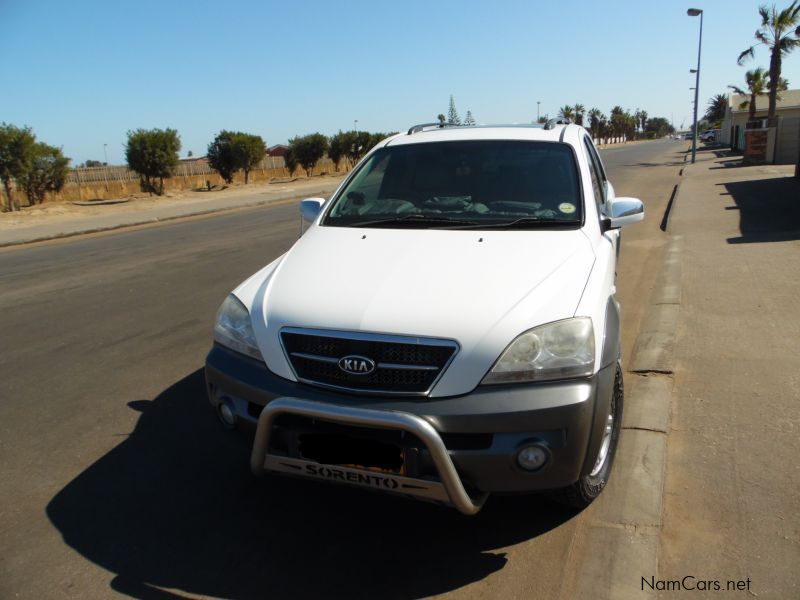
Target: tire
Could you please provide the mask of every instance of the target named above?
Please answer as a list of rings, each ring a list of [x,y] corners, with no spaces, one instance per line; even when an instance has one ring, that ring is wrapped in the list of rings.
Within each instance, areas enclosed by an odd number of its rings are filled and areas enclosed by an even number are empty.
[[[624,401],[624,387],[621,367],[617,363],[611,405],[607,421],[610,416],[611,421],[608,432],[607,445],[604,432],[604,441],[596,458],[592,472],[582,477],[572,485],[559,491],[556,495],[556,501],[578,508],[585,508],[600,494],[607,484],[612,469],[621,430],[623,405]],[[605,449],[605,456],[600,465],[601,456]]]

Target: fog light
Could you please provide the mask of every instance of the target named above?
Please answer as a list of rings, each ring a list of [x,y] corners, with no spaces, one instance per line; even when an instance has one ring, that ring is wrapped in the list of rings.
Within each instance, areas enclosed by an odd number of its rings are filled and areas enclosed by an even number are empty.
[[[218,406],[218,416],[225,426],[230,427],[234,427],[236,422],[235,416],[232,408],[228,400],[220,402]]]
[[[523,469],[529,471],[534,471],[543,467],[547,463],[549,453],[545,447],[539,444],[533,444],[522,447],[517,453],[516,459],[519,466]]]

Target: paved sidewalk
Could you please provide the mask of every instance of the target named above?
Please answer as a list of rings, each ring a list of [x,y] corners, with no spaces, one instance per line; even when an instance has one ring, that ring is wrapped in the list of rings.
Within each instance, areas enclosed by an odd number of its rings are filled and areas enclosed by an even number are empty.
[[[702,579],[718,583],[723,591],[736,587],[742,597],[800,598],[800,502],[800,435],[800,313],[797,309],[800,290],[800,180],[793,178],[794,166],[741,166],[740,158],[708,150],[699,152],[697,164],[686,166],[668,230],[681,244],[681,293],[675,338],[674,379],[668,444],[662,532],[657,572],[640,575],[697,586]]]
[[[4,213],[0,219],[0,247],[27,243],[170,220],[178,218],[297,200],[308,197],[329,196],[343,180],[343,175],[297,181],[283,184],[252,184],[248,186],[239,186],[220,192],[205,193],[191,192],[174,198],[170,197],[137,199],[125,204],[98,205],[85,208],[88,216],[82,216],[79,210],[70,203],[46,208],[71,208],[70,214],[32,214],[25,211],[18,213]]]

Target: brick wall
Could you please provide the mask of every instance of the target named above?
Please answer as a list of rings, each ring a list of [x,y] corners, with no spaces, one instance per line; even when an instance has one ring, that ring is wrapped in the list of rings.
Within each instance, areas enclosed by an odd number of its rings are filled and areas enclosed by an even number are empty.
[[[745,149],[743,163],[753,165],[766,163],[767,153],[768,129],[753,129],[745,131]]]

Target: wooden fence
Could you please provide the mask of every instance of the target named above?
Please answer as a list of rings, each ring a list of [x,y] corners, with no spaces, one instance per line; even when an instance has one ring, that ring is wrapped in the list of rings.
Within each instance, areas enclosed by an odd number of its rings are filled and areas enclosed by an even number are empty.
[[[69,173],[66,183],[81,185],[91,183],[99,183],[135,181],[139,181],[139,175],[125,166],[102,166],[98,167],[85,167],[72,169]],[[217,173],[209,165],[205,159],[191,159],[187,160],[181,160],[172,177],[191,177]],[[257,171],[283,169],[285,165],[283,157],[266,157],[252,170]],[[322,158],[318,164],[321,168],[327,163],[332,164],[329,158]]]

